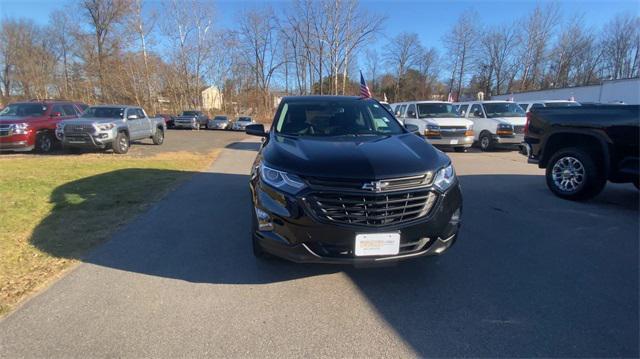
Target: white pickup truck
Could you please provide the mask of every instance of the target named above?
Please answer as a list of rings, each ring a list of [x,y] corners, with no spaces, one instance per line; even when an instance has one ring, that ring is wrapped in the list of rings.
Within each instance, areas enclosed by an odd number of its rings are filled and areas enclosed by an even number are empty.
[[[525,111],[516,103],[507,101],[475,101],[456,103],[458,113],[463,117],[473,122],[474,139],[478,142],[481,150],[486,151],[491,150],[498,145],[508,146],[517,149],[524,139],[524,128],[526,121]]]
[[[396,117],[405,124],[410,124],[418,126],[421,134],[433,145],[437,147],[453,148],[457,152],[463,152],[473,144],[474,140],[472,125],[474,123],[461,117],[452,103],[440,101],[411,101],[391,104]]]

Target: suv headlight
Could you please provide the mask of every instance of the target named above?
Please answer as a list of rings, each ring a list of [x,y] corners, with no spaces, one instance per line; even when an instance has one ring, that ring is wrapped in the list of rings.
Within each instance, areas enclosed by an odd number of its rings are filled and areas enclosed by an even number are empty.
[[[104,124],[100,124],[96,125],[97,130],[102,131],[107,131],[113,129],[115,126],[115,124],[111,123],[108,123]]]
[[[28,123],[17,123],[19,124],[14,124],[14,133],[17,134],[24,134],[28,133],[29,129],[29,127]]]
[[[276,170],[268,167],[263,164],[260,167],[260,171],[261,179],[266,183],[285,192],[292,194],[296,194],[305,187],[305,183],[301,178],[296,175],[291,174],[281,171]]]
[[[455,177],[456,177],[454,168],[452,164],[440,169],[437,173],[436,173],[433,184],[435,187],[444,192],[455,182]]]

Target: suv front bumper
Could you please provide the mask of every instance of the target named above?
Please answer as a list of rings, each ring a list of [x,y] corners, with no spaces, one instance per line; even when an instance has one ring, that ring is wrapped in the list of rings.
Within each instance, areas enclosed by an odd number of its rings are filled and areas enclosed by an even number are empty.
[[[438,199],[426,216],[404,223],[386,226],[358,226],[330,223],[318,220],[305,203],[305,195],[292,196],[278,192],[263,183],[258,179],[254,179],[250,184],[254,206],[269,215],[272,230],[262,230],[256,229],[253,233],[254,238],[266,252],[295,262],[347,264],[368,264],[396,262],[418,257],[440,254],[449,248],[456,241],[461,220],[462,202],[461,191],[457,182],[444,193],[438,195]],[[355,236],[364,233],[400,233],[400,252],[396,255],[374,256],[354,256]]]
[[[64,147],[70,147],[93,148],[104,149],[110,145],[114,140],[115,136],[115,132],[100,132],[95,134],[84,133],[74,134],[73,135],[63,134],[60,137]]]
[[[474,141],[474,136],[462,136],[460,137],[453,137],[431,138],[425,137],[429,143],[435,146],[440,147],[464,147],[466,148],[471,147]]]

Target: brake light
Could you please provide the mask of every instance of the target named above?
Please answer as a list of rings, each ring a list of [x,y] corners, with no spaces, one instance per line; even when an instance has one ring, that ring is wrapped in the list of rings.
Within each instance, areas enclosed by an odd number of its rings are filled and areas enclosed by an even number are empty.
[[[532,114],[530,113],[532,112],[527,112],[526,115],[526,120],[524,128],[524,135],[526,136],[528,135],[529,127],[531,119]]]

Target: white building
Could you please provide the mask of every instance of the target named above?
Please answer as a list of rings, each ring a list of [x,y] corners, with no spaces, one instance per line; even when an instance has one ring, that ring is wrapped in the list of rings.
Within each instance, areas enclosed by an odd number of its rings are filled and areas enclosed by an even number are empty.
[[[210,86],[202,91],[201,95],[202,99],[202,109],[206,111],[216,109],[222,109],[222,94],[218,88],[214,86]]]
[[[606,103],[623,102],[627,104],[640,104],[640,78],[633,78],[631,79],[609,80],[603,82],[599,85],[584,86],[544,90],[492,96],[492,100],[508,100],[513,97],[514,101],[553,100],[568,100],[572,98],[579,102],[587,102]]]

